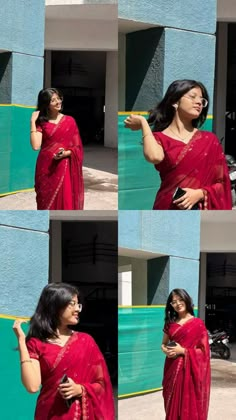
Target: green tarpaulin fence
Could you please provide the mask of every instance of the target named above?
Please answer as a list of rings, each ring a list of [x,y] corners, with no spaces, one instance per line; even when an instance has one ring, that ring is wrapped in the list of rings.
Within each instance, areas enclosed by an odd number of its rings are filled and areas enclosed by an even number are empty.
[[[19,353],[17,350],[17,340],[13,332],[12,328],[14,320],[5,318],[4,316],[0,316],[0,331],[1,335],[0,358],[0,370],[2,379],[0,384],[1,402],[1,419],[8,420],[29,420],[34,418],[34,412],[38,395],[39,394],[29,394],[25,389],[21,382],[20,373]],[[23,326],[26,332],[26,325]]]
[[[0,166],[1,170],[0,185],[0,195],[2,195],[18,191],[30,189],[34,187],[34,180],[35,164],[37,156],[37,152],[33,151],[30,145],[30,118],[34,108],[14,105],[0,105]]]
[[[120,398],[160,389],[162,385],[162,380],[164,360],[164,355],[160,348],[162,341],[163,333],[164,311],[164,306],[144,306],[142,307],[120,307],[118,311],[119,318],[118,325],[119,330],[118,341],[119,353],[118,390],[118,394]]]

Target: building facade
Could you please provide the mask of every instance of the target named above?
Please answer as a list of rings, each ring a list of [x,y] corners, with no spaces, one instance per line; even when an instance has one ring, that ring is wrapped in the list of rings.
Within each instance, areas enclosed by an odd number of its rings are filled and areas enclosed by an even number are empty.
[[[56,86],[61,89],[64,95],[64,112],[74,117],[78,123],[84,145],[91,142],[103,144],[107,147],[117,147],[117,50],[118,46],[117,21],[117,1],[109,0],[103,1],[33,0],[11,0],[7,2],[1,2],[0,23],[0,162],[1,170],[0,195],[33,188],[35,164],[37,152],[32,151],[29,142],[29,123],[31,115],[36,105],[38,92],[44,87]]]

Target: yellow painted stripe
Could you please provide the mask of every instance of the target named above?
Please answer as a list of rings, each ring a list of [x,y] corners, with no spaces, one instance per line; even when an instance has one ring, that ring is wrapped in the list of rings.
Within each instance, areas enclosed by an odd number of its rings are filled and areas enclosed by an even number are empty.
[[[118,308],[162,308],[166,306],[167,305],[118,305]]]
[[[0,318],[5,319],[13,319],[11,320],[19,319],[30,320],[30,318],[29,317],[19,316],[0,314]]]
[[[33,192],[34,190],[34,188],[30,188],[30,189],[19,190],[12,192],[2,193],[1,192],[0,197],[2,197],[15,194],[17,193],[28,192]]]
[[[0,107],[18,107],[25,108],[36,109],[36,106],[31,106],[20,104],[0,104]]]
[[[117,115],[122,115],[120,116],[125,115],[123,116],[132,114],[137,115],[148,115],[149,113],[145,111],[122,111],[117,113],[119,114]],[[213,114],[212,116],[211,114],[207,116],[207,119],[213,119]]]
[[[154,389],[143,391],[127,394],[118,395],[118,398],[124,398],[132,396],[133,396],[137,395],[136,396],[145,394],[158,391],[160,391],[164,388],[156,388]]]

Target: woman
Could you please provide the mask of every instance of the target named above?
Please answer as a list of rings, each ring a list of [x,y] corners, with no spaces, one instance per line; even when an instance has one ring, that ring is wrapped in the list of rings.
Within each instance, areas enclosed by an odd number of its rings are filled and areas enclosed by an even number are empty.
[[[30,137],[32,148],[37,151],[41,148],[37,161],[35,179],[35,184],[37,207],[38,210],[70,210],[83,209],[84,201],[84,189],[82,169],[83,157],[83,148],[77,125],[74,119],[61,113],[63,97],[57,89],[51,88],[40,90],[38,97],[37,111],[33,112],[31,119],[31,133]]]
[[[29,331],[26,338],[21,326],[22,320],[16,320],[13,327],[15,333],[18,339],[21,364],[21,375],[23,384],[29,392],[37,392],[42,384],[35,412],[35,420],[76,420],[80,419],[107,420],[114,420],[115,416],[111,383],[106,365],[103,357],[92,337],[87,334],[73,331],[68,326],[77,325],[82,307],[80,303],[77,289],[70,285],[53,283],[44,287],[35,312],[31,319]]]
[[[205,131],[199,131],[207,116],[209,98],[206,89],[202,83],[191,80],[177,80],[170,85],[163,99],[150,114],[148,120],[139,115],[131,115],[125,121],[125,126],[133,130],[142,129],[144,152],[145,159],[154,164],[156,169],[160,172],[161,185],[156,197],[153,208],[163,210],[174,209],[189,210],[195,207],[202,210],[211,209],[223,210],[232,208],[231,188],[228,171],[223,151],[218,139],[213,133]],[[180,198],[174,199],[175,192],[178,187],[185,191]],[[153,126],[153,133],[149,125]]]
[[[167,301],[165,312],[165,321],[163,341],[161,347],[166,356],[164,369],[163,388],[163,393],[166,416],[166,420],[207,420],[210,391],[210,353],[208,341],[208,333],[202,320],[194,317],[192,300],[186,291],[182,289],[174,289],[170,294]]]

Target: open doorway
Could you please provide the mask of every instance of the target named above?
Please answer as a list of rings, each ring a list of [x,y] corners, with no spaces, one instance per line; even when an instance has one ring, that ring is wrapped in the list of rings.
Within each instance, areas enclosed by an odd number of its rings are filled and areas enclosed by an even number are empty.
[[[223,329],[228,333],[230,342],[236,342],[236,253],[207,253],[207,262],[206,297],[206,308],[205,319],[207,328],[211,331],[218,329]]]
[[[102,51],[52,51],[51,56],[51,85],[56,87],[61,90],[64,96],[63,108],[63,112],[74,117],[80,130],[82,140],[85,145],[89,144],[104,145],[104,139],[105,91],[106,67],[106,52]]]
[[[50,277],[51,281],[60,281],[74,285],[79,289],[83,309],[80,318],[80,323],[74,329],[85,332],[91,335],[95,340],[103,354],[106,360],[113,384],[116,385],[117,379],[117,317],[118,295],[117,264],[117,221],[87,220],[73,220],[69,221],[57,220],[51,220],[50,225],[50,238],[51,242],[50,249]]]

